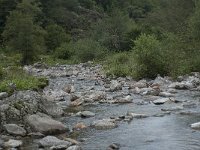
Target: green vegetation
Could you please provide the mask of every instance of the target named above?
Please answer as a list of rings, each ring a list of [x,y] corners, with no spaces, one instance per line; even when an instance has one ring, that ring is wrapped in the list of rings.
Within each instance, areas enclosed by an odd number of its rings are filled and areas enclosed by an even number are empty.
[[[0,0],[0,60],[0,69],[0,77],[4,84],[7,84],[6,80],[14,80],[14,77],[5,80],[5,71],[10,66],[19,66],[32,63],[39,61],[52,65],[66,63],[75,63],[86,62],[91,60],[103,63],[105,70],[108,75],[117,76],[131,76],[138,79],[143,78],[154,78],[159,74],[163,76],[169,75],[174,77],[194,71],[200,71],[200,46],[199,42],[200,36],[200,0],[125,0],[35,0]],[[40,81],[34,78],[36,85],[31,85],[24,83],[18,89],[29,88],[36,88]]]
[[[14,89],[11,86],[11,84],[15,84],[16,86],[16,90],[29,90],[27,89],[38,90],[44,88],[47,84],[48,86],[48,80],[45,78],[39,78],[31,76],[27,74],[21,69],[18,67],[10,67],[3,72],[4,76],[2,76],[0,84],[0,92],[7,92],[11,94],[12,93]]]

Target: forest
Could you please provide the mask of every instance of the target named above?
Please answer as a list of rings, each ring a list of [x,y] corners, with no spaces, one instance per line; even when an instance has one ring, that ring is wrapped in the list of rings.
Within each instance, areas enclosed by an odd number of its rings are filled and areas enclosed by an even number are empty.
[[[194,0],[125,0],[55,0],[0,0],[0,58],[1,60],[0,75],[2,79],[5,74],[4,67],[27,65],[36,62],[40,62],[53,65],[63,63],[71,64],[90,61],[102,63],[107,74],[113,76],[130,76],[136,79],[145,78],[153,78],[159,75],[164,76],[168,75],[174,77],[184,74],[200,70],[200,47],[199,43],[200,33],[200,0]]]

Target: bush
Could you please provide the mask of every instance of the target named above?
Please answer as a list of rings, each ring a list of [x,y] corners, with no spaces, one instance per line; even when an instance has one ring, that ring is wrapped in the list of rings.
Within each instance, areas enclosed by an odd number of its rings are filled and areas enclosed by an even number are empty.
[[[136,64],[136,74],[135,74],[137,78],[153,78],[157,76],[157,74],[163,75],[165,74],[163,54],[161,48],[161,44],[156,38],[154,35],[150,35],[142,34],[138,39],[134,41],[135,45],[135,46],[133,49],[133,56],[135,60]]]
[[[85,62],[93,60],[99,60],[105,57],[107,50],[106,48],[102,46],[97,42],[90,39],[82,39],[84,40],[79,40],[79,41],[75,43],[75,57],[74,57],[77,62]]]
[[[73,42],[62,44],[61,47],[57,48],[54,55],[56,57],[54,58],[65,59],[71,59],[76,63],[82,62],[86,62],[92,60],[98,60],[104,57],[106,53],[106,49],[97,42],[94,41],[90,39],[83,39],[76,42]]]
[[[60,59],[70,59],[74,53],[75,49],[74,45],[75,47],[74,43],[70,42],[71,43],[64,43],[59,47],[55,50],[54,57]]]
[[[116,76],[123,76],[121,77],[130,76],[134,76],[134,61],[131,55],[132,55],[131,53],[127,52],[123,52],[119,53],[116,53],[112,55],[110,55],[107,57],[107,61],[105,62],[104,67],[105,70],[107,75]]]

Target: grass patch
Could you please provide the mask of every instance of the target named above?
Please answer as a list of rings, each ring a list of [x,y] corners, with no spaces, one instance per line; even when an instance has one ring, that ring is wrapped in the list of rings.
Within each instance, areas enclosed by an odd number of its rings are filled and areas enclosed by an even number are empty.
[[[0,81],[0,92],[9,92],[7,93],[12,94],[13,90],[10,85],[12,84],[12,83],[16,85],[16,90],[39,90],[43,88],[48,85],[48,80],[46,78],[36,77],[29,75],[22,70],[22,68],[18,67],[11,67],[4,70],[4,75]]]

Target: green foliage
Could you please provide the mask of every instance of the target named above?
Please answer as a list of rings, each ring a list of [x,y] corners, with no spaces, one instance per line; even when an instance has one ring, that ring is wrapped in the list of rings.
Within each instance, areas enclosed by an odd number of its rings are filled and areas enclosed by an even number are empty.
[[[75,43],[75,52],[74,59],[78,61],[76,62],[86,62],[92,60],[99,60],[105,57],[107,50],[106,48],[102,46],[97,42],[94,41],[90,39],[82,39],[84,40],[80,40]]]
[[[98,22],[97,23],[93,28],[92,33],[92,38],[99,42],[102,45],[108,48],[110,51],[127,50],[131,47],[127,44],[131,42],[129,41],[132,39],[127,39],[128,34],[130,33],[135,26],[134,22],[125,14],[119,10],[114,10],[111,14],[111,16],[103,19]]]
[[[106,72],[107,75],[112,76],[123,76],[121,77],[130,76],[134,76],[134,69],[135,71],[134,66],[135,64],[131,53],[129,52],[123,52],[114,54],[108,56],[105,63],[104,64],[104,68]]]
[[[161,49],[161,45],[159,41],[157,40],[155,36],[151,35],[142,34],[134,43],[135,43],[135,47],[133,49],[133,53],[134,59],[136,63],[137,68],[136,69],[136,77],[141,78],[148,77],[152,78],[157,76],[157,74],[161,74],[161,75],[165,74],[163,58],[162,50]]]
[[[0,65],[0,80],[4,79],[3,78],[4,72],[2,67]]]
[[[4,40],[6,41],[6,45],[15,51],[22,53],[22,61],[21,59],[22,64],[29,64],[33,62],[37,57],[37,51],[40,50],[44,49],[44,39],[43,37],[45,33],[42,29],[41,27],[34,23],[34,20],[35,14],[28,14],[32,12],[33,11],[31,11],[25,7],[24,9],[22,6],[26,6],[28,5],[25,4],[29,3],[25,0],[16,7],[19,8],[15,10],[10,13],[10,15],[7,20],[4,32],[3,33]],[[34,11],[34,5],[29,4],[28,6],[29,6],[32,6]],[[24,12],[26,10],[29,12]]]
[[[40,78],[34,77],[25,73],[23,70],[17,67],[12,67],[8,69],[7,69],[5,73],[5,77],[3,79],[0,83],[0,92],[6,92],[11,93],[13,92],[9,85],[9,84],[13,83],[16,84],[16,90],[26,90],[30,89],[34,90],[38,90],[42,88],[43,88],[48,85],[48,80],[45,78]]]
[[[55,57],[61,59],[71,59],[75,62],[77,63],[82,62],[86,62],[90,60],[101,59],[105,57],[106,51],[107,51],[105,47],[101,46],[99,43],[94,41],[90,39],[83,39],[76,42],[73,42],[62,44],[61,47],[57,48],[55,52]]]
[[[59,47],[55,50],[54,57],[60,59],[69,59],[73,56],[71,55],[74,55],[75,51],[75,46],[74,48],[75,44],[72,42],[68,43],[64,43]]]
[[[47,33],[46,38],[46,43],[48,51],[54,51],[57,47],[61,46],[62,43],[70,41],[68,40],[70,39],[68,34],[66,34],[66,31],[60,26],[56,24],[51,24],[53,25],[48,25],[46,28]]]
[[[196,5],[194,15],[190,18],[189,23],[191,30],[192,35],[195,39],[199,40],[200,38],[200,1],[196,1]]]

